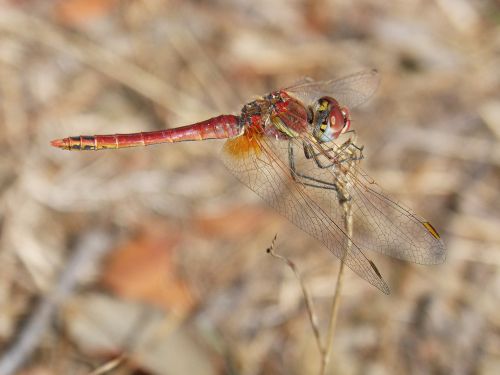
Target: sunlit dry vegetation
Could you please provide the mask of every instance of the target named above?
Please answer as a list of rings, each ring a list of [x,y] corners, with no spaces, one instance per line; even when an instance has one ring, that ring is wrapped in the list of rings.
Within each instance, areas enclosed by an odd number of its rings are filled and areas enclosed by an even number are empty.
[[[364,149],[363,168],[390,194],[433,222],[448,246],[447,262],[436,266],[413,265],[373,254],[374,261],[393,291],[388,297],[346,269],[329,374],[500,374],[500,3],[496,0],[321,1],[235,1],[85,0],[45,1],[2,1],[0,5],[0,374],[36,375],[106,373],[134,374],[318,374],[320,359],[299,282],[289,268],[265,252],[278,232],[274,250],[296,263],[315,307],[320,332],[325,332],[340,262],[321,245],[271,210],[225,169],[218,156],[221,140],[88,153],[66,152],[50,147],[50,140],[71,135],[133,132],[175,127],[223,113],[237,113],[246,101],[309,76],[320,80],[377,67],[382,78],[379,90],[369,102],[352,112],[353,126]]]

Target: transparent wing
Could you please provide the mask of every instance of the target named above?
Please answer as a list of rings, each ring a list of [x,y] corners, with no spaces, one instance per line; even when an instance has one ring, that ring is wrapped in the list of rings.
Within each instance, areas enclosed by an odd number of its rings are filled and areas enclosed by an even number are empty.
[[[223,159],[227,167],[246,185],[278,212],[287,218],[297,226],[320,241],[335,255],[340,259],[344,259],[347,266],[360,276],[387,294],[389,293],[389,288],[374,266],[365,256],[360,248],[354,243],[349,247],[340,212],[332,210],[334,206],[338,208],[338,204],[331,202],[332,207],[325,206],[317,197],[315,189],[295,181],[292,176],[288,160],[289,149],[287,141],[274,140],[266,137],[254,137],[250,142],[251,146],[242,151],[241,143],[237,138],[226,142],[223,151]],[[335,193],[323,192],[330,199],[336,199]],[[242,142],[247,145],[247,141]]]
[[[303,77],[299,79],[294,82],[293,83],[290,87],[300,86],[306,84],[314,82],[314,79],[310,77],[306,76]]]
[[[310,159],[298,157],[302,164],[297,170],[302,169],[301,174],[310,176],[319,181],[329,181],[342,187],[342,193],[351,201],[353,214],[354,228],[353,240],[361,249],[375,251],[395,258],[420,264],[435,264],[442,263],[446,257],[445,245],[431,224],[408,208],[387,196],[383,191],[356,163],[352,164],[353,157],[359,156],[359,152],[350,142],[338,147],[334,142],[322,144],[313,144],[315,150],[319,154],[316,159],[319,164],[328,166],[328,161],[333,165],[328,168],[319,168],[315,160],[312,164]],[[329,202],[326,207],[329,215],[336,219],[335,214],[338,210],[337,201],[331,193],[319,188],[307,191],[316,199]],[[308,183],[306,178],[303,182]]]
[[[346,255],[345,262],[354,272],[387,294],[390,290],[367,256],[367,249],[400,259],[423,264],[435,264],[445,260],[445,246],[432,226],[413,212],[387,197],[382,191],[361,169],[357,168],[355,160],[357,152],[351,145],[345,147],[334,144],[313,144],[299,138],[288,141],[268,139],[262,136],[254,146],[243,153],[236,153],[231,148],[236,146],[231,139],[224,147],[224,160],[227,166],[241,181],[252,189],[270,205],[300,228],[320,241],[335,255],[341,259]],[[351,203],[353,227],[352,244],[348,251],[348,237],[344,228],[344,212],[341,201]],[[307,156],[304,150],[304,144],[311,145]]]
[[[369,99],[374,93],[378,87],[380,80],[378,72],[374,70],[360,72],[338,79],[323,81],[302,82],[285,89],[285,91],[301,100],[305,103],[310,104],[323,96],[329,96],[335,98],[340,104],[351,108],[360,105]]]

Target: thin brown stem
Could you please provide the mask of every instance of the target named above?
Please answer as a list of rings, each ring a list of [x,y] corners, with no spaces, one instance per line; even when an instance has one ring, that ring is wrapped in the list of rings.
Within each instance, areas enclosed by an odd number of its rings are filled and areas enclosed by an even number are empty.
[[[311,325],[320,353],[323,353],[323,346],[322,346],[316,314],[314,312],[313,302],[300,274],[295,264],[290,260],[284,256],[281,255],[274,252],[274,246],[277,236],[275,235],[270,247],[266,250],[269,254],[278,259],[282,261],[289,266],[294,273],[300,284],[302,292],[304,296],[305,303]]]
[[[338,312],[340,304],[344,270],[345,266],[345,257],[348,253],[352,245],[352,240],[351,242],[353,225],[352,215],[352,211],[350,202],[343,203],[344,211],[344,222],[348,236],[347,243],[347,250],[341,263],[337,278],[335,293],[333,298],[331,311],[327,339],[322,354],[322,358],[320,374],[324,375],[330,359],[331,353],[331,349],[333,346],[333,340],[335,335]]]
[[[336,287],[332,303],[327,337],[322,354],[320,371],[320,375],[324,375],[330,360],[333,343],[336,330],[336,325],[340,303],[343,281],[343,277],[345,265],[345,260],[352,246],[353,227],[352,204],[351,198],[345,188],[346,178],[347,173],[343,176],[339,176],[338,181],[338,185],[339,201],[343,211],[344,226],[346,231],[347,236],[345,236],[346,246],[346,250],[342,258],[340,268],[337,277]],[[346,151],[350,153],[353,157],[346,169],[350,169],[359,163],[359,158],[354,157],[356,152],[351,151],[351,146],[355,145],[356,134],[342,146],[346,145]],[[354,172],[357,169],[353,168]]]
[[[328,364],[330,360],[336,328],[336,323],[340,304],[345,264],[345,260],[349,253],[352,247],[353,223],[352,202],[346,186],[348,182],[348,175],[354,173],[355,170],[354,166],[359,163],[360,158],[357,155],[361,149],[355,145],[355,135],[344,143],[341,147],[344,151],[352,156],[347,163],[343,174],[337,176],[336,183],[338,194],[339,203],[342,208],[345,231],[346,250],[342,257],[339,271],[337,277],[336,287],[332,303],[326,341],[322,343],[312,300],[298,271],[294,263],[285,257],[274,252],[274,247],[277,235],[275,236],[270,246],[267,250],[268,253],[286,263],[292,270],[298,279],[304,296],[306,307],[314,334],[317,343],[321,358],[320,375],[325,375]]]

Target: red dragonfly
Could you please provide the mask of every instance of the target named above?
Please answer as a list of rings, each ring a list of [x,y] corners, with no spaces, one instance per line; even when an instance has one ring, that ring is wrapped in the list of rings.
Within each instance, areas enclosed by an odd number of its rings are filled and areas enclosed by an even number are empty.
[[[223,148],[223,159],[227,167],[245,184],[276,210],[300,228],[317,239],[357,274],[384,292],[389,294],[389,288],[373,262],[368,258],[367,251],[371,250],[400,259],[421,264],[438,264],[445,260],[445,246],[438,233],[430,223],[387,196],[357,165],[362,156],[361,149],[350,140],[340,144],[339,138],[350,130],[351,121],[349,109],[365,102],[376,90],[379,80],[378,73],[373,70],[354,74],[337,80],[321,81],[306,80],[291,87],[270,93],[243,106],[240,115],[222,115],[197,123],[172,129],[128,134],[77,136],[52,141],[52,145],[67,150],[89,150],[112,149],[176,142],[215,139],[227,139]],[[354,228],[349,236],[344,226],[344,202],[349,202]]]

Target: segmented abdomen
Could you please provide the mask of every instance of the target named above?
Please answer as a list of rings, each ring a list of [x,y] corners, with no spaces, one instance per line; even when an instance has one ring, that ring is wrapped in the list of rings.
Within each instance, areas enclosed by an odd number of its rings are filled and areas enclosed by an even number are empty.
[[[82,136],[76,136],[52,141],[53,146],[68,150],[91,150],[112,149],[151,145],[162,143],[169,143],[187,141],[194,141],[208,139],[222,139],[234,137],[240,133],[239,117],[232,115],[221,115],[202,122],[177,128],[156,131],[127,134],[123,134]]]

